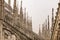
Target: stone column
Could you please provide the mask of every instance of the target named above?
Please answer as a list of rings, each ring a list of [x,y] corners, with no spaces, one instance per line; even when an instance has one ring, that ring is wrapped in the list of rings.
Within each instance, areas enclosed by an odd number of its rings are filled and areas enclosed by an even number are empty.
[[[4,40],[3,36],[3,32],[2,28],[3,28],[2,22],[3,18],[3,14],[4,4],[4,0],[0,0],[0,40]]]

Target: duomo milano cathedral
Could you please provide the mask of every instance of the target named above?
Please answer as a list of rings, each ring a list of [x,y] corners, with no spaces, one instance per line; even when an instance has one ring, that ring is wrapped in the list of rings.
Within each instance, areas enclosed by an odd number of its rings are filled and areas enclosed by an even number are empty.
[[[32,26],[32,17],[29,17],[27,11],[26,13],[26,9],[25,7],[23,12],[23,8],[22,5],[23,1],[21,0],[20,4],[21,2],[20,8],[18,8],[17,0],[14,0],[13,5],[13,9],[11,6],[11,0],[8,0],[8,3],[5,2],[5,0],[0,0],[0,40],[60,40],[60,3],[58,3],[58,6],[55,18],[54,20],[54,8],[52,8],[52,14],[51,12],[52,16],[52,20],[51,24],[52,24],[50,29],[50,27],[49,14],[48,17],[45,23],[42,24],[42,33],[39,27],[39,32],[37,35],[34,31],[33,33]]]

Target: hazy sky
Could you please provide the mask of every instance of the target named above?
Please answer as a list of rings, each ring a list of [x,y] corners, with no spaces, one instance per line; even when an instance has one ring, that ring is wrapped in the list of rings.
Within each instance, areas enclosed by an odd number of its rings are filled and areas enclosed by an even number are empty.
[[[23,1],[23,9],[26,8],[29,16],[32,16],[33,27],[33,31],[37,33],[38,33],[39,30],[39,23],[40,25],[45,21],[45,19],[47,19],[48,14],[50,17],[50,21],[51,19],[51,11],[53,7],[56,13],[56,10],[58,6],[57,7],[58,3],[59,0],[23,0],[21,1]],[[16,0],[18,1],[17,2],[20,6],[20,2],[21,0]],[[10,1],[12,1],[11,3],[13,6],[13,0]],[[41,28],[43,27],[40,26],[40,27]],[[9,0],[5,0],[7,1]]]

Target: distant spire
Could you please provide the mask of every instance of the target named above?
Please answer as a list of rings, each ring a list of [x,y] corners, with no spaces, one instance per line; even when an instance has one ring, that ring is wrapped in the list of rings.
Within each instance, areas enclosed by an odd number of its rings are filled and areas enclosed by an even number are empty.
[[[21,0],[21,4],[20,11],[20,17],[24,18],[23,17],[23,11],[22,4],[22,0]]]
[[[48,31],[49,29],[49,14],[48,16]]]
[[[8,0],[8,4],[10,5],[10,0]]]
[[[45,25],[46,27],[44,28],[48,29],[47,24],[47,18],[46,21]]]
[[[53,27],[54,15],[54,8],[52,8],[52,27]]]

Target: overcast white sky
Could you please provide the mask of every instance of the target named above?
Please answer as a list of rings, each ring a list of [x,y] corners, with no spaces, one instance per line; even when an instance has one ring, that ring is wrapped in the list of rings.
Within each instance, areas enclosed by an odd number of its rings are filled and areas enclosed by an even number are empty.
[[[34,32],[38,33],[39,29],[39,24],[42,24],[45,20],[46,18],[47,20],[47,15],[49,15],[51,20],[51,10],[53,7],[55,9],[55,13],[58,6],[58,1],[60,0],[22,0],[23,1],[23,9],[26,8],[28,12],[28,15],[31,16],[32,16],[33,26],[34,27],[32,27]],[[17,2],[19,5],[21,0],[18,0],[17,1]],[[10,1],[12,1],[11,4],[13,4],[13,0]],[[42,28],[41,25],[40,28]],[[7,1],[9,0],[5,0]]]

